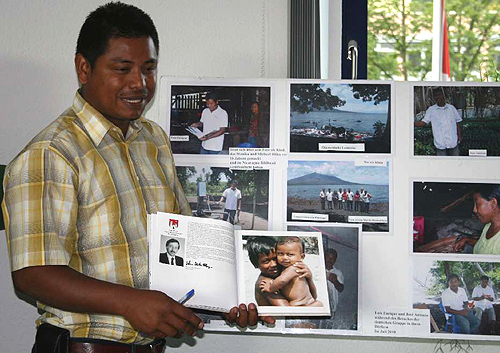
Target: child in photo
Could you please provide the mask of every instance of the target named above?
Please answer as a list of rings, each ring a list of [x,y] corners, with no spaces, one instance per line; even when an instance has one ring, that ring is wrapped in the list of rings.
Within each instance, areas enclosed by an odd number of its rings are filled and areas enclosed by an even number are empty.
[[[281,270],[278,276],[274,278],[268,278],[260,280],[259,287],[262,292],[273,293],[280,291],[289,302],[289,306],[324,306],[321,302],[316,300],[317,296],[317,291],[312,278],[312,274],[309,270],[302,274],[298,272],[295,264],[302,262],[305,256],[304,249],[304,243],[299,237],[284,237],[276,242],[276,255],[278,264]]]

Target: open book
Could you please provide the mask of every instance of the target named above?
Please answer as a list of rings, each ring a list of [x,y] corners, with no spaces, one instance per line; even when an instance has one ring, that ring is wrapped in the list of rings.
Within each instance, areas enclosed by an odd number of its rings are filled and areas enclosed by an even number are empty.
[[[256,302],[260,315],[289,316],[328,316],[330,312],[326,280],[322,239],[320,232],[290,232],[248,231],[234,230],[232,224],[225,221],[164,213],[148,214],[150,288],[164,292],[175,300],[179,300],[194,288],[195,295],[185,303],[187,307],[223,312],[227,312],[233,307],[243,303]]]

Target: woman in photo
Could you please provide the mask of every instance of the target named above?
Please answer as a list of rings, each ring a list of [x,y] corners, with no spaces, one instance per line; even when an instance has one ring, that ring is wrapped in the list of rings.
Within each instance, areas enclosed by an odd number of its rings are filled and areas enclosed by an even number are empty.
[[[474,206],[473,211],[480,221],[485,225],[479,238],[465,237],[458,241],[454,246],[454,251],[459,252],[463,250],[467,244],[473,247],[473,254],[480,254],[500,255],[500,185],[494,184],[483,184],[474,190],[473,196],[474,198]]]
[[[264,117],[259,103],[255,101],[250,106],[251,111],[251,115],[249,121],[249,132],[248,141],[253,147],[257,147],[264,148],[269,147],[269,122]]]

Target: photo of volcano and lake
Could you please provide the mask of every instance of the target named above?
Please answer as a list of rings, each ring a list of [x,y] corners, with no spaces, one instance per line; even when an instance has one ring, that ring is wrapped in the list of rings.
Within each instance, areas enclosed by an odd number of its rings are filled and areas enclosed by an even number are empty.
[[[339,153],[391,153],[391,84],[311,84],[306,84],[291,84],[290,91],[290,152]],[[348,144],[351,148],[341,148]]]
[[[390,201],[389,182],[389,163],[383,166],[359,166],[353,161],[343,161],[290,161],[288,166],[287,185],[287,221],[300,220],[296,215],[309,214],[318,214],[323,216],[325,222],[362,223],[363,231],[374,232],[389,232],[389,205]]]

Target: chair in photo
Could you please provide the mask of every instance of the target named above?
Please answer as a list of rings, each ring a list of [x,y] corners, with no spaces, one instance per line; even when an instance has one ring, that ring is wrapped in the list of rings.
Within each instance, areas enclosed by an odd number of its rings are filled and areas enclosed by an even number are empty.
[[[450,328],[452,333],[460,333],[460,329],[457,323],[456,322],[455,314],[453,314],[447,313],[442,302],[440,302],[439,305],[440,308],[445,315],[446,319],[445,330],[446,332],[450,332]]]

